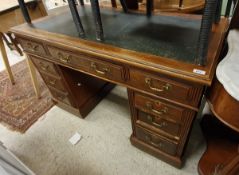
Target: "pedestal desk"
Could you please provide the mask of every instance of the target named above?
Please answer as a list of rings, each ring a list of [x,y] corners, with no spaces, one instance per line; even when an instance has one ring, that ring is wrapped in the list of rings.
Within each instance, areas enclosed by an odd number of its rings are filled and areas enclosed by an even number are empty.
[[[177,167],[181,167],[183,162],[183,156],[193,121],[199,109],[205,86],[210,86],[215,71],[215,67],[228,23],[227,19],[222,19],[219,24],[214,26],[209,45],[207,66],[199,66],[194,64],[195,54],[201,19],[197,16],[179,16],[157,15],[153,16],[149,19],[142,14],[126,14],[110,9],[102,8],[101,13],[102,21],[104,26],[105,40],[101,42],[95,40],[94,22],[90,8],[84,6],[79,9],[82,22],[85,27],[86,38],[78,37],[69,9],[61,13],[37,20],[30,24],[24,24],[11,29],[26,53],[36,66],[50,91],[53,99],[58,105],[66,110],[84,118],[105,95],[117,84],[127,88],[132,121],[132,128],[133,132],[130,138],[132,144],[137,147]]]

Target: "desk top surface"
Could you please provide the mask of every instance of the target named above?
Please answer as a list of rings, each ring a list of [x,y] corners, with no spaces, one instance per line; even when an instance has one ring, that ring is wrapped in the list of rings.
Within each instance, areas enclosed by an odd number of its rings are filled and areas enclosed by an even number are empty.
[[[82,8],[77,11],[79,11],[81,19],[85,32],[85,40],[88,40],[115,46],[117,47],[135,51],[169,58],[191,63],[194,63],[197,43],[201,20],[186,19],[182,17],[156,16],[149,18],[141,14],[129,14],[121,13],[111,10],[101,9],[101,15],[104,33],[104,41],[97,41],[95,38],[95,28],[93,16],[90,8]],[[40,22],[34,23],[34,27],[52,32],[62,34],[73,37],[79,37],[72,19],[70,12],[68,12],[61,14]]]
[[[84,28],[86,35],[85,39],[79,37],[70,13],[69,8],[63,12],[35,21],[31,24],[25,24],[13,28],[12,33],[32,36],[38,39],[42,39],[64,44],[68,47],[80,48],[83,51],[93,51],[99,54],[104,54],[119,59],[121,58],[131,62],[147,65],[155,69],[165,69],[178,76],[185,77],[185,75],[190,76],[190,79],[199,78],[202,83],[210,84],[215,70],[215,60],[217,56],[217,49],[220,45],[227,24],[227,20],[223,20],[214,31],[212,35],[212,39],[209,44],[209,56],[208,64],[204,67],[196,65],[194,63],[199,32],[201,22],[200,18],[196,17],[192,18],[188,16],[185,17],[179,16],[159,15],[148,18],[143,14],[127,14],[111,9],[101,8],[101,14],[105,38],[102,42],[95,40],[95,27],[91,9],[85,6],[78,9]],[[205,71],[204,75],[197,74],[193,73],[194,69],[199,69]]]

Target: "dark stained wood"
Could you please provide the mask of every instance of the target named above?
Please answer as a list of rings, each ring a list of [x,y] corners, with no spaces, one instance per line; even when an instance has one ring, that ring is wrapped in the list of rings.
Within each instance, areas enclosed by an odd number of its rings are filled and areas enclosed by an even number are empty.
[[[213,84],[209,92],[208,90],[207,97],[210,108],[215,116],[222,122],[229,127],[233,129],[238,132],[239,132],[239,102],[235,99],[226,91],[221,83],[216,79],[215,79]]]
[[[131,143],[137,147],[149,153],[161,158],[163,160],[177,167],[181,167],[183,162],[183,157],[188,138],[191,128],[196,112],[187,109],[183,109],[177,106],[172,105],[164,102],[160,102],[161,106],[160,109],[165,107],[167,107],[163,105],[167,105],[168,109],[167,114],[163,113],[157,114],[156,115],[154,111],[148,110],[145,104],[149,101],[155,100],[159,103],[159,100],[149,96],[145,96],[142,94],[139,95],[137,92],[128,89],[128,96],[130,104],[131,115],[133,132],[131,136]],[[174,143],[173,149],[169,146],[170,150],[164,149],[155,150],[156,147],[151,143],[144,138],[148,136],[147,132],[142,132],[138,131],[137,127],[141,126],[150,132],[149,134],[154,135],[165,138],[170,142]],[[175,157],[171,157],[173,152]],[[175,111],[175,109],[181,111],[179,112]]]
[[[154,115],[150,114],[148,114],[139,110],[137,110],[138,114],[137,115],[138,117],[136,122],[137,124],[142,126],[146,128],[152,128],[152,126],[155,127],[156,131],[157,129],[159,133],[162,132],[166,132],[163,134],[170,134],[171,136],[171,137],[179,139],[179,136],[181,127],[181,123],[178,123],[170,120],[170,119],[159,116]]]
[[[39,71],[44,81],[48,87],[52,95],[55,102],[60,103],[59,107],[60,106],[76,115],[84,118],[100,101],[114,86],[114,85],[87,75],[77,72],[73,71],[70,69],[58,66],[51,62],[45,60],[39,57],[33,56],[29,56]]]
[[[210,85],[215,71],[215,64],[218,58],[218,52],[216,51],[221,49],[226,27],[228,23],[227,19],[222,19],[220,23],[216,26],[212,34],[209,46],[208,61],[207,66],[201,66],[184,63],[181,61],[172,60],[162,57],[141,53],[135,52],[128,50],[98,43],[76,38],[54,33],[50,33],[46,31],[35,28],[31,28],[30,26],[22,25],[16,28],[12,28],[11,31],[19,36],[23,35],[27,37],[35,36],[31,39],[43,38],[47,42],[51,43],[54,41],[55,46],[62,46],[66,49],[70,49],[75,52],[77,51],[83,54],[89,54],[98,57],[103,54],[106,61],[113,61],[119,62],[122,64],[127,64],[156,72],[165,74],[166,75],[183,79],[193,82],[203,84]],[[201,75],[193,73],[193,69],[197,69],[205,71],[205,75]],[[76,46],[73,48],[68,46]],[[64,43],[63,45],[59,43]],[[94,50],[94,52],[91,51]]]
[[[63,108],[75,114],[80,114],[83,118],[114,86],[112,83],[121,85],[128,88],[128,95],[131,113],[132,125],[133,132],[131,136],[131,140],[132,144],[148,152],[177,167],[181,167],[183,163],[183,158],[193,121],[199,109],[204,87],[211,84],[212,78],[215,71],[215,67],[228,23],[226,19],[221,20],[219,24],[215,27],[211,37],[208,58],[208,65],[204,67],[188,63],[175,59],[175,60],[145,52],[140,52],[142,42],[145,47],[150,42],[144,42],[143,37],[140,45],[136,45],[138,37],[127,39],[116,39],[112,41],[115,45],[105,42],[96,42],[94,32],[91,38],[79,38],[74,35],[74,30],[71,29],[72,23],[67,17],[67,13],[63,11],[63,15],[51,16],[38,21],[34,21],[32,26],[27,25],[23,25],[16,27],[11,30],[20,42],[26,54],[31,57],[53,95],[53,99]],[[126,19],[125,14],[115,11],[115,20],[109,18],[113,13],[102,8],[102,19],[107,19],[116,25],[117,20]],[[205,75],[200,75],[192,72],[196,69],[205,71]],[[61,28],[55,24],[67,21],[67,18],[69,23]],[[141,15],[132,17],[139,22],[144,19]],[[126,30],[122,30],[123,34],[129,36]],[[124,43],[126,48],[123,48],[118,45]],[[148,36],[147,40],[153,41],[154,39]],[[196,19],[187,16],[191,21]],[[56,84],[53,88],[51,84]],[[132,26],[134,31],[137,29]],[[158,49],[151,44],[153,48]],[[151,115],[152,119],[147,116]],[[52,24],[48,22],[52,20]],[[63,17],[66,21],[62,20]]]
[[[203,117],[201,124],[204,135],[207,141],[207,149],[201,158],[198,165],[198,170],[200,175],[207,175],[211,174],[222,175],[239,175],[239,152],[238,148],[239,140],[239,133],[234,131],[227,127],[213,116],[207,115]]]
[[[188,82],[178,81],[176,78],[175,81],[172,77],[168,77],[163,75],[159,75],[155,76],[155,74],[151,74],[147,72],[135,69],[131,69],[130,72],[130,80],[131,78],[130,84],[132,84],[132,86],[139,87],[145,91],[155,95],[157,96],[164,97],[168,99],[173,99],[173,101],[177,101],[181,103],[196,107],[198,107],[199,101],[200,101],[203,88],[204,87],[196,84],[192,84]]]

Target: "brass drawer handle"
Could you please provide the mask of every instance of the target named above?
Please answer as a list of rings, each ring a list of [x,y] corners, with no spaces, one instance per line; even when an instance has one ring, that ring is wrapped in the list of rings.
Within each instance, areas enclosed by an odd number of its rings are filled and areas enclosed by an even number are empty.
[[[55,94],[57,99],[62,101],[67,97],[64,95]]]
[[[152,137],[151,137],[147,135],[145,137],[146,141],[150,143],[152,145],[156,147],[162,148],[164,146],[162,142],[158,141],[157,143],[152,140]]]
[[[161,87],[163,88],[160,89],[152,86],[152,79],[150,78],[145,78],[145,82],[151,90],[158,92],[168,91],[172,88],[171,84],[167,83],[165,83],[167,84]]]
[[[148,102],[146,102],[146,107],[151,111],[159,115],[167,114],[168,112],[168,108],[166,107],[162,107],[164,108],[159,111],[154,109],[153,110],[153,106],[152,103]]]
[[[56,84],[56,80],[52,80],[48,82],[52,85],[55,85]]]
[[[164,121],[160,123],[156,123],[153,118],[152,116],[148,115],[147,117],[148,121],[149,121],[154,125],[157,127],[162,128],[168,126],[168,123],[165,121]]]
[[[39,63],[40,65],[40,69],[45,70],[43,71],[47,71],[49,69],[49,65],[45,65],[41,62]]]
[[[108,68],[104,68],[101,70],[98,69],[96,63],[92,62],[91,65],[91,69],[92,67],[94,71],[100,74],[105,75],[109,72],[110,72],[110,69]]]
[[[37,45],[34,46],[33,44],[28,42],[27,45],[28,50],[30,50],[32,52],[36,52],[38,50],[39,46]]]
[[[65,57],[62,53],[58,52],[57,54],[60,60],[61,61],[65,63],[69,63],[70,59],[71,56],[69,55]]]

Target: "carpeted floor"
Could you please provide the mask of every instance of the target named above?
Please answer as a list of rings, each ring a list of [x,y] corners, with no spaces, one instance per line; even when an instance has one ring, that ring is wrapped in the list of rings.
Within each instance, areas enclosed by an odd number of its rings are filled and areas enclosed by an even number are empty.
[[[197,163],[205,148],[205,144],[197,119],[195,123],[186,153],[187,160],[183,169],[179,170],[153,157],[134,147],[130,143],[129,138],[132,133],[130,115],[128,105],[126,89],[118,86],[83,120],[70,114],[55,106],[50,111],[45,114],[24,134],[12,132],[0,124],[0,140],[31,169],[38,175],[129,175],[192,175],[197,174]],[[75,132],[79,132],[83,138],[77,145],[73,146],[68,140]]]
[[[33,123],[53,106],[53,102],[52,102],[50,94],[42,80],[38,74],[38,78],[40,83],[41,98],[37,99],[33,88],[29,71],[27,64],[25,60],[24,60],[11,67],[13,72],[15,81],[16,81],[15,85],[12,85],[9,80],[6,71],[0,72],[0,122],[2,122],[12,129],[21,132],[25,132]]]

